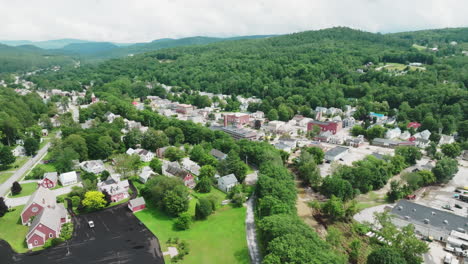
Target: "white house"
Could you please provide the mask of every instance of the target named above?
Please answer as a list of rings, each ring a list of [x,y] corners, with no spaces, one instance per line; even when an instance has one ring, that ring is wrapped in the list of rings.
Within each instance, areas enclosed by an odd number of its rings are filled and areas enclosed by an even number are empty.
[[[236,178],[234,174],[229,174],[218,179],[218,188],[223,191],[225,192],[229,192],[232,188],[238,184],[237,178]]]
[[[403,140],[408,140],[411,136],[410,132],[406,131],[404,131],[400,136],[399,138]]]
[[[18,146],[12,150],[12,154],[16,157],[23,156],[25,156],[26,152],[25,154],[25,148],[22,146]]]
[[[431,134],[431,132],[427,130],[425,130],[419,133],[414,134],[414,137],[417,138],[421,138],[427,140],[428,140]]]
[[[450,144],[455,142],[454,137],[452,136],[445,135],[441,135],[440,142],[439,140],[439,145]]]
[[[155,174],[153,170],[148,166],[144,166],[146,167],[143,167],[139,176],[139,179],[142,183],[146,183],[151,176]]]
[[[155,156],[156,155],[152,152],[144,149],[138,148],[140,149],[135,149],[129,148],[126,152],[126,154],[131,155],[136,154],[140,157],[141,161],[146,162],[150,162]]]
[[[385,133],[385,138],[387,139],[391,139],[400,137],[401,133],[401,129],[397,127],[398,128],[390,129]]]
[[[187,171],[188,171],[193,174],[198,175],[200,174],[200,169],[201,169],[199,165],[195,162],[191,160],[189,159],[191,158],[185,157],[187,158],[183,158],[181,161],[182,168]]]
[[[76,184],[78,181],[77,173],[74,171],[70,171],[72,172],[68,172],[60,174],[59,179],[62,185],[64,186],[73,185],[71,184]]]
[[[104,164],[102,160],[91,160],[87,161],[84,161],[80,163],[80,168],[85,171],[88,172],[96,174],[98,174],[102,173],[105,169]]]

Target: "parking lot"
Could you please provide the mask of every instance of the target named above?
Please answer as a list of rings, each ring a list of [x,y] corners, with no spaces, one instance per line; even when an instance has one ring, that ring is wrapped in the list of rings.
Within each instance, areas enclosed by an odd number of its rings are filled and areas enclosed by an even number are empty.
[[[67,263],[65,264],[85,263],[164,263],[163,258],[158,239],[144,226],[139,221],[129,210],[124,204],[109,209],[93,213],[81,215],[74,217],[75,227],[75,231],[73,237],[69,242],[53,248],[27,254],[15,254],[2,243],[0,245],[0,258],[2,264],[17,263],[23,263],[27,264],[32,263]],[[91,219],[94,223],[94,228],[90,228],[88,223]]]

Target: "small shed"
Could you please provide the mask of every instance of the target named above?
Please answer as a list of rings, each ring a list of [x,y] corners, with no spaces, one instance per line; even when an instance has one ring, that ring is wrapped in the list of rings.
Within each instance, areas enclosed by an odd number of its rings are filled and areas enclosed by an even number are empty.
[[[144,198],[142,197],[137,197],[137,198],[130,200],[128,204],[128,208],[134,213],[142,210],[146,208],[146,204]]]

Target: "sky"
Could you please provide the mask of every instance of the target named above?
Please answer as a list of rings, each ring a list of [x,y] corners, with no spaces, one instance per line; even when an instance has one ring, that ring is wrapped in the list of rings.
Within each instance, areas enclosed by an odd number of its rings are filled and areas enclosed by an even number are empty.
[[[468,26],[468,0],[463,0],[0,0],[0,40],[44,40],[70,38],[99,41],[126,42],[145,42],[162,38],[177,38],[193,36],[208,36],[225,37],[247,35],[274,34],[282,34],[340,26],[345,26],[372,32],[395,32],[425,29]]]

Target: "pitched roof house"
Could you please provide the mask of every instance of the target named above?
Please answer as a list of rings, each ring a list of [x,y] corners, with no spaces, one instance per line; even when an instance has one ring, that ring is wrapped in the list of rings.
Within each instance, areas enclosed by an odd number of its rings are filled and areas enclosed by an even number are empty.
[[[237,178],[236,178],[234,174],[229,174],[218,179],[218,188],[223,191],[225,192],[229,192],[232,188],[238,184]]]
[[[62,185],[65,186],[74,184],[78,182],[78,177],[76,172],[74,171],[70,171],[72,172],[68,172],[60,174],[59,179]]]
[[[128,180],[121,181],[117,181],[111,178],[107,180],[99,183],[98,182],[98,187],[101,192],[102,192],[106,191],[111,197],[112,202],[116,202],[120,201],[129,197],[128,191],[129,187],[129,183]]]
[[[177,162],[170,162],[166,163],[163,163],[163,169],[162,167],[163,173],[164,175],[181,178],[186,186],[190,188],[194,188],[195,187],[195,183],[193,175],[189,172],[181,167],[181,165]]]
[[[140,148],[136,149],[129,148],[126,152],[126,154],[131,155],[135,154],[139,156],[142,162],[150,162],[155,156],[155,154],[153,152],[143,149]]]
[[[43,180],[38,183],[40,185],[45,188],[53,188],[57,185],[58,177],[58,173],[56,172],[48,172],[43,175]]]
[[[144,166],[146,167],[143,167],[140,174],[139,175],[139,179],[142,183],[146,183],[151,176],[155,174],[155,172],[148,166]]]
[[[99,174],[103,172],[105,170],[104,163],[102,160],[91,160],[87,161],[84,161],[80,163],[80,165],[81,169],[85,171],[90,173]]]
[[[216,149],[212,149],[210,152],[211,155],[220,161],[225,159],[227,158],[227,154],[224,153]]]
[[[46,188],[39,186],[37,190],[31,195],[28,201],[24,207],[21,213],[21,220],[23,225],[27,224],[32,216],[37,216],[45,208],[52,208],[57,205],[55,196],[52,191]]]
[[[137,198],[130,200],[128,204],[129,209],[134,213],[142,210],[146,208],[146,204],[144,198],[142,197],[137,197]]]
[[[66,209],[64,208],[63,204],[58,204],[51,208],[44,208],[33,220],[28,232],[26,236],[26,241],[29,249],[40,246],[44,245],[47,240],[50,239],[59,237],[60,235],[62,224],[69,221]]]

